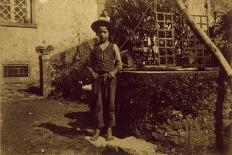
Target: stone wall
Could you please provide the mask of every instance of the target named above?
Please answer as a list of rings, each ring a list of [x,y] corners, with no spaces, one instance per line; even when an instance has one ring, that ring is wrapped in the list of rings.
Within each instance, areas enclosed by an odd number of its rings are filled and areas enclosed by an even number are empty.
[[[161,145],[159,147],[165,151],[176,151],[190,154],[193,153],[201,154],[213,149],[216,141],[215,128],[215,112],[219,103],[217,103],[218,95],[218,85],[217,83],[218,73],[214,71],[163,71],[165,72],[157,71],[150,72],[146,71],[129,71],[119,74],[117,97],[117,122],[121,132],[128,135],[133,135]],[[223,108],[223,120],[227,123],[220,127],[223,131],[231,129],[231,120],[230,116],[232,112],[232,96],[231,89],[227,87],[227,98]],[[225,140],[226,146],[230,145],[230,141],[231,135],[227,134]]]
[[[36,18],[37,28],[26,28],[14,27],[0,26],[0,36],[4,36],[0,43],[0,64],[30,64],[30,78],[3,78],[4,81],[12,82],[23,81],[28,83],[33,82],[38,82],[39,78],[39,62],[38,55],[35,51],[35,47],[39,45],[47,45],[51,44],[55,47],[54,54],[64,51],[73,47],[90,38],[95,35],[90,28],[90,24],[97,19],[97,0],[40,0],[36,1]],[[1,75],[0,73],[2,79],[2,65],[1,68]]]

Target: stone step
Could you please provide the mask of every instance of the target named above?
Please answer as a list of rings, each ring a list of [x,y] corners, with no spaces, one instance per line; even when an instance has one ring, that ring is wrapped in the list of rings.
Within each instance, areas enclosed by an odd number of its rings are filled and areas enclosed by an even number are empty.
[[[107,152],[107,154],[118,155],[116,154],[131,155],[165,155],[160,153],[159,153],[155,150],[157,150],[157,146],[142,139],[138,139],[132,136],[122,139],[121,139],[114,137],[115,138],[111,141],[106,141],[105,138],[100,136],[96,141],[91,141],[89,136],[87,136],[84,138],[90,142],[90,143],[104,152]]]

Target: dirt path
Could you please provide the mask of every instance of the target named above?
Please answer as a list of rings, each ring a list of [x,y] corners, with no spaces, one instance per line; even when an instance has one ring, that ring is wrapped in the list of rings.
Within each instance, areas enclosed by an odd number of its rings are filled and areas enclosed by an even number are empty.
[[[91,125],[89,110],[87,105],[74,102],[51,100],[44,100],[38,97],[31,98],[26,100],[24,96],[18,97],[9,98],[4,102],[1,103],[1,155],[14,155],[21,154],[25,155],[40,154],[65,154],[69,155],[78,154],[85,154],[89,155],[94,154],[99,154],[99,150],[92,145],[87,141],[83,138],[87,133],[81,130],[76,130],[76,128],[86,127],[87,126],[91,127],[90,123]]]

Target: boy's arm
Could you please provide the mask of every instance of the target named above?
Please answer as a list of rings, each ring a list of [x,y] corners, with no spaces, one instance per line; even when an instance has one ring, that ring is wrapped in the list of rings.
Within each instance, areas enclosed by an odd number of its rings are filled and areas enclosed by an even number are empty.
[[[116,75],[116,73],[122,69],[122,64],[120,51],[117,45],[115,43],[113,48],[115,53],[115,69],[112,71],[110,72],[114,75]]]
[[[93,77],[96,78],[98,77],[98,74],[94,71],[92,65],[93,67],[93,56],[91,51],[87,64],[87,68],[90,72]]]

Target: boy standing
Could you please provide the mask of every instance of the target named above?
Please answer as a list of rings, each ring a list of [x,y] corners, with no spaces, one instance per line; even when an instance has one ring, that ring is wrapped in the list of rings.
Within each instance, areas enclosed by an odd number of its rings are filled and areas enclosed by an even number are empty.
[[[93,49],[90,55],[88,68],[95,80],[93,83],[93,87],[92,90],[94,98],[95,105],[94,110],[94,114],[96,121],[96,128],[95,133],[90,140],[96,141],[99,136],[102,128],[106,126],[106,140],[108,141],[113,140],[112,129],[115,125],[115,105],[116,79],[116,74],[122,67],[121,57],[118,46],[115,44],[110,42],[109,40],[111,29],[111,22],[104,20],[99,20],[94,22],[91,26],[92,29],[96,34],[99,38],[99,42]]]

